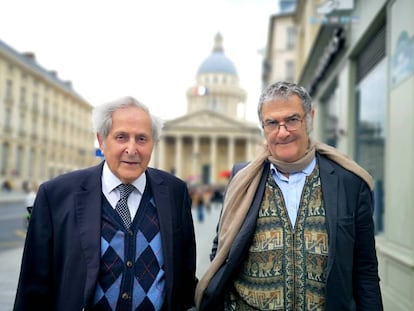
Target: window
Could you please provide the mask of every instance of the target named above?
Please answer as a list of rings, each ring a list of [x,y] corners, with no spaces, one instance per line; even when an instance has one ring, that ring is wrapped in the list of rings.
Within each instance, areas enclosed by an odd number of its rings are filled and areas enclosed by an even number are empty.
[[[38,95],[35,91],[32,95],[32,108],[34,112],[38,112]]]
[[[18,123],[19,128],[19,132],[20,134],[24,134],[25,130],[26,118],[26,113],[25,111],[21,111],[20,114],[19,125]]]
[[[28,177],[29,179],[33,179],[34,175],[34,168],[35,154],[35,150],[34,148],[30,148],[30,152],[29,150],[27,165],[28,169]],[[46,161],[42,161],[42,163],[44,162]],[[45,159],[44,157],[43,159]]]
[[[9,131],[11,130],[11,126],[12,112],[11,107],[7,106],[5,107],[4,122],[5,128],[8,132]]]
[[[386,62],[384,58],[379,64],[358,83],[356,95],[357,112],[356,137],[356,161],[363,167],[373,176],[375,184],[374,189],[375,198],[374,215],[377,232],[383,230],[383,212],[384,206],[383,199],[385,142],[386,136],[386,110],[387,88],[387,77]]]
[[[339,131],[339,118],[340,114],[339,99],[339,88],[335,86],[333,90],[328,92],[329,96],[324,101],[323,119],[325,120],[324,124],[323,135],[325,143],[334,147],[337,147],[337,143]]]
[[[21,87],[20,90],[20,104],[23,109],[25,108],[26,104],[26,89],[25,87]]]
[[[1,155],[2,153],[1,162],[1,170],[0,172],[3,176],[7,174],[8,161],[9,157],[9,144],[7,143],[3,143],[2,148]]]
[[[386,131],[387,81],[386,48],[386,26],[385,21],[366,43],[356,61],[357,68],[356,73],[357,82],[356,95],[356,138],[355,155],[356,161],[372,175],[374,180],[374,219],[377,233],[383,231],[384,193],[384,168]]]
[[[294,27],[289,27],[287,28],[286,39],[286,48],[289,50],[294,49],[296,45],[296,28]]]
[[[22,146],[18,146],[17,151],[16,169],[15,170],[16,176],[20,176],[21,172],[23,168],[23,163],[24,151]]]
[[[44,101],[43,114],[47,117],[49,113],[49,102],[47,98],[45,98]]]
[[[294,66],[294,61],[289,60],[289,61],[286,62],[286,80],[289,81],[293,82],[294,80],[295,69]]]
[[[5,95],[7,99],[12,99],[12,94],[13,84],[12,80],[7,80],[6,85],[6,93]]]
[[[37,130],[38,122],[37,123],[38,119],[38,118],[37,114],[33,114],[32,117],[32,128],[31,133],[32,137],[33,137],[37,138],[38,136]]]

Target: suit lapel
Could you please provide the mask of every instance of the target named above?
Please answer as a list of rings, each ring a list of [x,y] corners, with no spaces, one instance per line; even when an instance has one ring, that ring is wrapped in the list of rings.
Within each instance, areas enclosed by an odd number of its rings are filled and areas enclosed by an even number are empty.
[[[334,255],[336,251],[336,247],[338,207],[339,192],[338,187],[338,177],[334,173],[334,168],[329,161],[322,157],[318,155],[317,159],[318,159],[320,173],[321,185],[325,207],[326,213],[326,217],[329,240],[328,261],[327,274],[328,276],[330,272],[333,264]]]
[[[91,174],[86,177],[80,186],[80,191],[75,196],[75,203],[76,216],[80,238],[80,242],[86,263],[87,272],[84,296],[85,302],[86,304],[93,295],[99,271],[100,259],[101,216],[102,195],[101,176],[103,163],[91,170]]]
[[[173,279],[174,273],[173,267],[169,264],[174,262],[173,258],[174,242],[174,236],[172,219],[174,219],[172,212],[174,209],[171,205],[172,199],[169,194],[168,188],[163,179],[159,175],[154,173],[155,172],[148,168],[146,172],[147,176],[147,180],[150,184],[155,202],[159,220],[163,251],[166,280],[167,290],[173,283]],[[167,293],[172,291],[167,291]]]

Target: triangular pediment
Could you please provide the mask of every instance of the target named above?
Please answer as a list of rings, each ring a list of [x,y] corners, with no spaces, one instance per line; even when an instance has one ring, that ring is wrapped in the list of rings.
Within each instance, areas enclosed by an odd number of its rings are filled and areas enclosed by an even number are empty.
[[[174,129],[187,129],[191,128],[214,129],[230,129],[237,130],[250,129],[257,126],[249,122],[237,120],[211,110],[201,110],[190,114],[170,120],[165,123],[165,130]]]

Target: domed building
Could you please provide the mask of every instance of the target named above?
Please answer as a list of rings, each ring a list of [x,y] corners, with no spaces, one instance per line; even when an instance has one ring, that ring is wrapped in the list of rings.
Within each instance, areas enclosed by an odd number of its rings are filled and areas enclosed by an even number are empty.
[[[190,88],[187,92],[187,112],[190,113],[200,110],[206,109],[216,111],[225,115],[236,116],[239,118],[244,118],[246,93],[239,85],[239,79],[236,68],[231,60],[224,54],[223,41],[222,35],[218,33],[215,37],[214,46],[212,52],[202,63],[197,71],[196,80],[196,85]]]
[[[187,89],[187,113],[183,116],[166,122],[161,140],[154,151],[153,160],[153,166],[173,173],[187,182],[191,185],[199,185],[222,186],[227,183],[229,171],[234,163],[251,160],[258,146],[263,140],[260,130],[257,125],[246,120],[246,92],[240,87],[238,74],[235,65],[224,53],[222,36],[219,32],[215,37],[214,44],[211,54],[203,61],[197,71],[195,84]]]

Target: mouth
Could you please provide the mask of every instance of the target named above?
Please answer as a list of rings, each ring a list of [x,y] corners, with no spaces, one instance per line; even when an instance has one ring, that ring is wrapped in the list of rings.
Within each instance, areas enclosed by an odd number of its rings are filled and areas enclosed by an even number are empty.
[[[130,166],[133,165],[137,165],[141,162],[137,161],[122,161],[120,162]]]
[[[291,140],[288,140],[290,141],[279,141],[274,144],[279,145],[288,145],[292,143],[293,142],[295,141]]]

